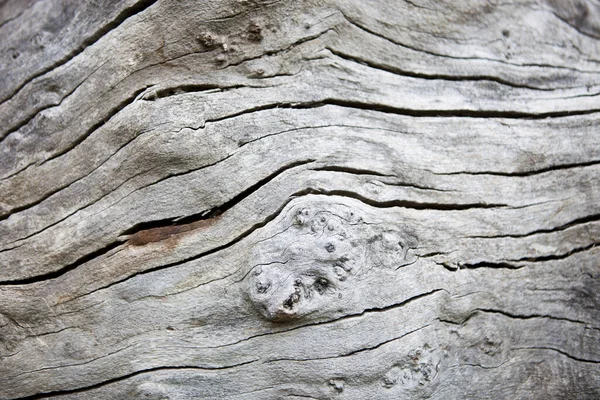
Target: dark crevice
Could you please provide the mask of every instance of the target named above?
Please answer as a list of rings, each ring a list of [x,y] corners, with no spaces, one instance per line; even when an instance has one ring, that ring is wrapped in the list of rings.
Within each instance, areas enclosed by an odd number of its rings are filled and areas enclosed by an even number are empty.
[[[19,239],[18,240],[24,240],[40,233],[61,222],[87,206],[85,205],[38,231],[32,233]],[[178,173],[168,175],[148,185],[154,185],[162,181],[172,177],[192,172],[215,165],[220,162],[224,161],[231,156],[231,155],[214,163],[206,165],[198,169],[188,170]],[[167,226],[177,222],[181,223],[187,219],[187,218],[169,218],[159,222],[158,226]],[[72,182],[64,187],[57,189],[60,191],[76,183],[89,175],[103,165],[117,153],[115,153],[92,171],[86,175]],[[132,179],[144,173],[150,172],[153,168],[149,170],[140,172],[134,175],[103,196],[102,198],[113,192]],[[144,131],[129,140],[116,151],[118,151],[147,131]],[[4,216],[0,216],[0,222],[18,211],[13,210],[12,212]],[[263,137],[244,143],[239,147],[241,148],[247,144],[263,138]],[[147,229],[152,228],[155,223],[150,222]],[[33,205],[33,207],[46,199],[42,199]],[[191,223],[195,221],[195,218],[190,218]],[[0,252],[10,250],[9,248],[4,250],[0,250]],[[136,191],[144,188],[148,186],[143,187],[135,190]],[[17,240],[16,240],[7,244],[15,243]],[[49,194],[50,196],[55,193],[54,192]],[[271,134],[264,137],[272,136]],[[189,230],[196,228],[186,229]],[[23,211],[21,208],[19,211]]]
[[[562,260],[567,258],[574,254],[575,254],[589,250],[597,246],[600,243],[593,243],[584,247],[579,247],[562,254],[556,254],[543,256],[533,257],[525,257],[515,260],[507,260],[509,261],[513,261],[517,262],[521,261],[530,262],[541,262],[558,260]]]
[[[510,262],[541,262],[566,259],[567,258],[574,254],[586,251],[595,247],[600,243],[593,243],[587,246],[576,248],[566,253],[560,254],[550,255],[535,257],[525,257],[518,259],[510,259],[505,262],[488,262],[486,261],[474,263],[460,263],[456,265],[443,262],[436,262],[436,264],[440,265],[452,272],[459,270],[468,269],[488,268],[497,269],[509,269],[516,270],[525,267],[525,265],[515,265]]]
[[[160,371],[171,370],[183,370],[188,369],[192,370],[213,371],[234,368],[250,364],[256,362],[257,359],[237,364],[215,367],[203,367],[191,365],[187,366],[163,366],[150,368],[133,372],[129,374],[109,379],[93,385],[73,389],[44,392],[29,396],[17,398],[13,400],[35,400],[81,393],[99,388],[110,384],[115,383],[129,379],[138,375]]]
[[[94,358],[88,360],[80,363],[56,365],[43,367],[33,370],[23,371],[16,374],[11,377],[13,379],[23,375],[31,375],[42,371],[55,370],[59,370],[66,367],[77,367],[88,364],[93,363],[101,359],[115,355],[119,353],[127,350],[134,346],[131,344],[113,351],[111,351],[101,356]]]
[[[322,105],[336,105],[338,106],[401,115],[416,117],[455,117],[478,118],[488,119],[493,118],[516,119],[536,119],[555,118],[571,116],[592,114],[600,112],[600,108],[587,110],[565,111],[557,111],[541,113],[534,113],[514,111],[484,110],[449,109],[445,110],[425,110],[402,108],[385,105],[338,99],[326,99],[320,102]],[[319,102],[307,103],[307,106],[317,106]],[[303,108],[299,106],[296,108]]]
[[[288,170],[314,162],[316,160],[311,159],[298,161],[282,167],[241,192],[226,202],[219,206],[202,212],[184,217],[171,218],[153,221],[149,221],[137,224],[117,236],[131,235],[129,240],[132,245],[141,245],[162,240],[175,234],[181,233],[198,228],[198,222],[217,218],[232,208],[255,192],[260,188]],[[166,234],[162,235],[156,229],[163,229]]]
[[[449,366],[448,369],[464,367],[470,367],[481,368],[487,370],[491,370],[499,368],[510,361],[511,360],[507,360],[498,365],[489,366],[481,365],[482,364],[463,363]],[[447,321],[441,321],[444,322],[449,322]]]
[[[587,223],[600,221],[600,214],[596,214],[576,219],[565,224],[556,227],[545,229],[541,229],[522,234],[507,234],[487,236],[468,236],[468,238],[488,239],[512,237],[510,238],[519,238],[526,237],[538,234],[550,233],[559,232],[575,226],[585,224]]]
[[[365,169],[361,169],[349,167],[341,166],[326,166],[322,167],[313,168],[312,170],[317,171],[321,171],[340,172],[352,174],[357,175],[368,175],[384,177],[396,177],[395,175],[385,174],[378,172]]]
[[[418,257],[423,258],[427,258],[434,257],[440,255],[447,255],[455,251],[456,251],[455,249],[454,251],[448,252],[437,251],[428,253],[421,254],[417,254]]]
[[[571,116],[592,114],[600,112],[600,108],[596,109],[571,111],[561,111],[541,113],[532,113],[512,111],[482,110],[425,110],[402,108],[379,104],[368,103],[343,99],[327,98],[319,101],[307,102],[288,102],[272,103],[254,107],[232,114],[211,120],[206,122],[215,122],[239,116],[245,114],[272,109],[284,108],[299,109],[306,109],[317,108],[329,105],[368,111],[373,111],[391,114],[415,117],[447,118],[448,117],[494,119],[492,118],[515,119],[534,119],[557,118]],[[452,174],[468,173],[468,172],[447,173]],[[588,163],[591,164],[600,163],[600,161]],[[487,172],[481,172],[482,175]]]
[[[269,332],[255,335],[239,340],[235,342],[217,346],[208,346],[204,348],[217,348],[228,347],[260,337],[275,335],[309,327],[328,325],[349,319],[358,318],[370,313],[385,312],[400,307],[402,307],[410,303],[442,291],[448,292],[446,290],[441,288],[439,289],[435,289],[431,291],[419,294],[397,303],[382,307],[374,307],[366,309],[358,313],[344,315],[338,318],[311,323],[295,326],[294,327],[273,332]]]
[[[530,347],[516,347],[512,349],[515,350],[544,350],[557,352],[563,355],[572,360],[580,362],[591,363],[597,364],[600,363],[600,361],[598,360],[583,359],[583,358],[576,357],[562,350],[557,349],[555,348],[540,346],[532,346]]]
[[[377,349],[387,344],[401,339],[411,334],[419,331],[428,327],[432,325],[431,323],[418,328],[411,331],[405,333],[399,336],[379,343],[373,346],[362,348],[346,353],[340,355],[332,358],[344,357],[348,357],[365,351],[369,351]]]
[[[3,99],[1,105],[11,98],[20,91],[28,84],[37,78],[67,63],[81,53],[88,47],[95,43],[108,33],[116,28],[126,20],[135,15],[142,12],[158,1],[156,0],[142,0],[129,7],[126,8],[120,13],[109,23],[101,28],[85,40],[79,46],[64,57],[56,62],[31,76],[27,79],[9,95]]]
[[[182,94],[187,93],[198,93],[217,90],[224,91],[246,87],[245,85],[222,86],[211,84],[186,84],[188,85],[183,85],[159,89],[154,92],[143,97],[142,100],[152,101],[156,99],[165,98]]]
[[[572,99],[586,97],[595,97],[600,96],[600,92],[596,92],[592,93],[586,93],[569,96],[560,97],[560,99]]]
[[[440,319],[441,322],[447,323],[455,325],[465,325],[467,322],[480,313],[498,314],[512,319],[526,320],[533,319],[540,319],[538,318],[549,319],[559,321],[588,325],[586,322],[562,317],[557,317],[550,315],[540,314],[520,315],[511,313],[501,310],[494,309],[490,309],[474,308],[467,316],[460,320],[452,320]]]
[[[356,317],[375,312],[385,312],[397,308],[402,307],[410,303],[426,297],[428,297],[436,293],[443,292],[448,292],[442,288],[437,288],[439,289],[434,289],[428,292],[422,293],[409,298],[397,303],[382,307],[374,307],[366,309],[361,312],[357,314],[345,315],[335,320],[326,322],[329,323],[338,321],[350,318]]]
[[[0,181],[4,181],[9,179],[19,174],[30,167],[31,165],[35,164],[35,161],[29,161],[27,164],[21,167],[17,170],[12,172],[7,175],[0,178]],[[0,145],[2,144],[2,140],[0,138]],[[0,220],[2,219],[1,217]]]
[[[0,214],[0,221],[7,219],[12,215],[38,205],[53,195],[79,181],[89,175],[89,174],[47,193],[42,197],[33,202],[21,205],[12,209],[4,215]],[[51,158],[55,158],[62,154],[71,150],[93,133],[93,131],[106,123],[111,118],[133,101],[140,94],[150,86],[149,86],[135,92],[133,96],[121,103],[120,106],[112,110],[110,117],[106,118],[87,132],[87,134],[75,143],[72,144],[60,154],[54,156]],[[257,107],[251,110],[245,110],[241,112],[215,119],[204,121],[207,122],[214,122],[236,117],[243,114],[269,109],[284,108],[291,108],[278,105],[270,105],[263,107]],[[197,170],[193,170],[175,174],[171,174],[160,180],[152,183],[155,184],[163,180],[176,176],[192,172]],[[124,144],[126,145],[136,138],[135,137]],[[215,165],[213,163],[204,167]],[[223,161],[227,158],[217,161],[219,162]],[[49,158],[43,162],[49,161]]]
[[[482,261],[484,262],[470,263],[461,263],[455,268],[446,264],[442,265],[447,269],[453,271],[465,269],[477,269],[481,268],[502,269],[509,269],[514,270],[519,269],[524,267],[524,265],[516,265],[505,262],[492,262]]]
[[[524,319],[522,320],[541,318],[550,319],[560,321],[571,322],[569,323],[587,324],[586,322],[567,318],[551,316],[552,315],[537,314],[521,315],[510,313],[502,310],[477,308],[472,311],[477,312],[477,311],[485,313],[499,314],[508,317],[512,319]]]
[[[261,111],[277,109],[312,108],[317,108],[321,106],[321,104],[313,103],[269,103],[263,105],[250,108],[234,113],[208,120],[205,122],[217,122],[237,117],[243,115]],[[306,108],[301,106],[307,104]]]
[[[95,258],[103,255],[118,247],[123,243],[119,242],[113,242],[113,243],[86,255],[78,259],[74,262],[55,271],[27,278],[13,280],[1,281],[0,285],[21,285],[30,284],[57,278]]]
[[[39,338],[50,335],[56,335],[62,332],[67,330],[78,329],[77,327],[72,326],[68,326],[63,328],[56,331],[53,331],[36,334],[30,334],[25,336],[21,339],[19,340],[23,341],[27,339],[34,338]]]
[[[406,70],[393,66],[380,64],[361,57],[346,54],[333,49],[330,47],[326,47],[330,52],[336,56],[345,60],[364,65],[372,68],[402,76],[413,78],[428,80],[460,81],[467,82],[492,82],[518,89],[526,89],[542,91],[554,91],[557,89],[539,87],[522,84],[518,84],[498,77],[489,75],[472,75],[462,76],[442,74],[430,74]]]
[[[10,251],[23,246],[25,244],[23,243],[16,245],[12,247],[5,248],[0,250],[0,254],[1,253],[5,252]],[[9,245],[15,242],[10,242],[12,243],[8,243],[5,245]]]
[[[433,173],[437,175],[490,175],[512,177],[525,177],[553,171],[577,168],[581,168],[591,166],[600,165],[600,160],[594,160],[580,163],[571,163],[555,165],[542,168],[536,170],[508,172],[494,171],[473,171],[475,172],[462,171],[442,173]]]
[[[345,190],[325,190],[308,188],[294,194],[293,196],[298,196],[311,194],[331,196],[339,196],[351,198],[358,200],[370,206],[378,208],[384,208],[399,207],[412,209],[425,210],[456,211],[461,210],[498,208],[509,207],[505,204],[481,203],[451,204],[437,203],[425,203],[406,200],[377,201],[367,198],[356,193]]]
[[[35,161],[31,161],[31,162],[17,171],[14,172],[0,179],[0,181],[7,180],[10,178],[19,174],[30,167],[31,166],[37,162]],[[136,138],[134,137],[130,139],[129,139],[125,144],[118,148],[116,152],[112,154],[109,158],[105,160],[97,167],[93,170],[89,172],[86,176],[91,174],[92,172],[100,167],[109,159],[113,156],[120,150],[127,145],[133,140]],[[38,166],[39,165],[46,162],[44,160],[38,162]],[[146,130],[141,132],[140,133],[140,134],[148,132],[150,130]],[[0,221],[4,218],[0,217]],[[75,183],[77,181],[75,181],[71,183]]]
[[[157,222],[149,222],[148,228],[143,228],[143,224],[137,229],[148,229],[159,226],[165,226],[172,225],[176,222],[180,223],[180,224],[189,219],[189,222],[195,222],[197,218],[191,218],[186,217],[182,218],[168,218]],[[18,239],[19,240],[24,240],[38,234],[63,221],[89,205],[85,204],[62,218],[54,222],[40,230]],[[67,186],[68,187],[87,177],[103,165],[114,156],[123,148],[136,139],[142,134],[148,131],[143,131],[129,140],[124,144],[112,155],[92,171],[86,175],[74,181]],[[126,183],[140,175],[151,172],[155,167],[148,170],[140,171],[121,183],[109,192],[102,196],[101,200],[108,195],[114,192]],[[227,159],[228,157],[226,158],[200,168],[186,171],[181,173],[168,175],[167,177],[151,183],[150,185],[153,185],[161,181],[171,177],[196,171],[208,167],[212,166]],[[214,213],[210,215],[210,210],[202,213],[205,219],[215,216]],[[7,216],[0,217],[0,221],[9,217],[12,213]],[[249,143],[253,141],[242,144],[240,148]],[[254,140],[258,140],[271,135],[268,135]],[[10,250],[9,248],[4,250],[0,250],[0,253],[4,251]],[[122,234],[132,233],[129,230]],[[15,243],[18,240],[16,240],[14,241],[7,244]]]
[[[411,334],[419,331],[433,325],[430,323],[398,336],[384,341],[372,346],[360,348],[346,353],[340,354],[334,356],[324,357],[307,358],[297,359],[285,358],[273,359],[265,361],[265,363],[282,362],[302,362],[332,359],[340,358],[345,357],[349,357],[366,351],[370,351],[375,350],[385,345],[390,343],[401,339]]]
[[[439,9],[435,8],[428,7],[418,4],[414,3],[413,1],[405,0],[404,1],[404,2],[415,8],[424,9],[430,11],[432,11],[436,13],[440,11]]]
[[[375,171],[364,169],[353,168],[344,166],[325,166],[311,169],[314,171],[320,171],[335,172],[346,173],[356,175],[365,175],[394,178],[397,178],[397,176],[392,174],[385,174]],[[387,182],[381,182],[388,186],[392,186],[411,187],[417,189],[438,191],[441,192],[447,192],[450,190],[446,190],[405,182]],[[363,127],[356,126],[354,128],[361,128]]]
[[[387,186],[394,187],[410,187],[416,189],[432,191],[441,192],[456,192],[456,190],[446,189],[441,189],[433,187],[426,186],[420,185],[414,183],[402,182],[387,182],[383,181],[381,182]]]

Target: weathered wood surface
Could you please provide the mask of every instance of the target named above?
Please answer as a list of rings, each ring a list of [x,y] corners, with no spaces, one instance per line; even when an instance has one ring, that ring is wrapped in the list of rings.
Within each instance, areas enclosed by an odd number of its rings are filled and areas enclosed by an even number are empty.
[[[558,398],[591,399],[600,397],[600,3],[594,0],[480,1],[270,1],[248,0],[192,1],[6,1],[0,9],[0,398],[125,399],[235,399]]]

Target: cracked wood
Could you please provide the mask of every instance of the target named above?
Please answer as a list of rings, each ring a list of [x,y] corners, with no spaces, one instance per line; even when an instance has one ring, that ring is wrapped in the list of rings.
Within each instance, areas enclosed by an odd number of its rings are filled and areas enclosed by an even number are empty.
[[[593,0],[449,1],[229,0],[208,1],[116,0],[85,2],[7,0],[0,5],[0,70],[5,81],[0,95],[0,399],[111,399],[118,398],[225,399],[306,398],[331,399],[600,398],[600,135],[597,128],[600,116],[600,10]]]

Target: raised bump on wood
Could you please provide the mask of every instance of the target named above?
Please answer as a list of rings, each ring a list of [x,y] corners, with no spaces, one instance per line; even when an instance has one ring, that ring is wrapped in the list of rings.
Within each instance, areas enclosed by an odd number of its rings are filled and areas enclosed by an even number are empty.
[[[352,294],[356,284],[356,279],[367,273],[375,273],[382,268],[397,269],[414,261],[414,256],[409,251],[415,244],[415,238],[402,227],[381,223],[366,223],[360,212],[345,204],[320,201],[300,204],[290,208],[283,222],[284,227],[280,232],[257,244],[256,258],[264,262],[254,267],[247,277],[247,291],[250,301],[263,317],[272,321],[286,321],[329,309],[339,300]]]

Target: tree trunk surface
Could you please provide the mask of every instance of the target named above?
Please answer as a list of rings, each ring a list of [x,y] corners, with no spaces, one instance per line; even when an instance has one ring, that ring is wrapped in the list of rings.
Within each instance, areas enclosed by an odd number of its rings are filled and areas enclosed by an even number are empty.
[[[423,399],[600,399],[600,4],[597,0],[443,1],[413,0],[306,0],[134,1],[4,0],[0,6],[0,399]]]

